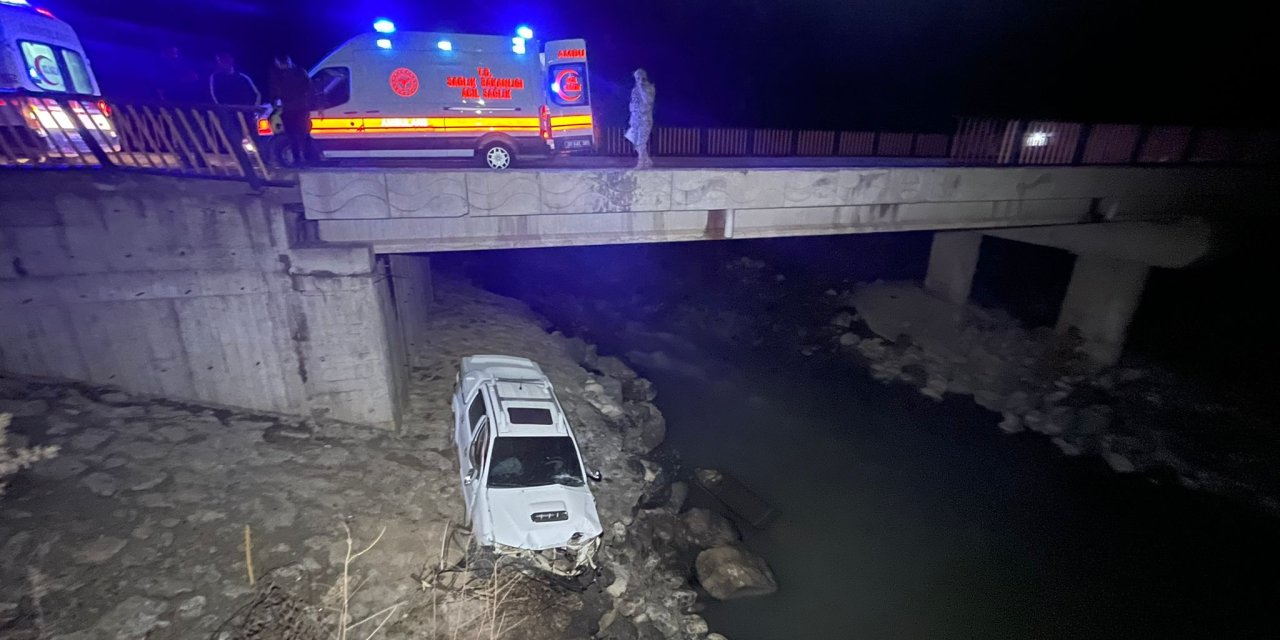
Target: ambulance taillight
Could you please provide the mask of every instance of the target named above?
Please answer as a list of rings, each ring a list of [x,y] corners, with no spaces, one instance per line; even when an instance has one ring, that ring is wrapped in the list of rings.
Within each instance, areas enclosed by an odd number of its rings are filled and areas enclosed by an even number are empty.
[[[544,140],[551,140],[552,134],[550,112],[548,106],[544,104],[540,107],[539,118],[539,128],[541,136]]]

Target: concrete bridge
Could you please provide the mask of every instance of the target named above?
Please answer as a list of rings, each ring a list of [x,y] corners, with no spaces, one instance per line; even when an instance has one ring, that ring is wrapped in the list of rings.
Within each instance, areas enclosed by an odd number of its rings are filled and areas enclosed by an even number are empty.
[[[893,231],[1015,227],[1167,219],[1204,212],[1205,207],[1232,206],[1242,182],[1262,179],[1247,170],[1213,168],[884,166],[880,167],[765,168],[624,170],[454,171],[391,170],[307,171],[298,176],[306,217],[322,243],[365,243],[381,253],[752,238]]]
[[[387,427],[399,425],[410,354],[431,342],[417,330],[430,308],[430,252],[467,249],[723,239],[910,230],[938,230],[929,264],[928,288],[956,302],[966,299],[984,234],[1063,248],[1079,255],[1059,326],[1079,328],[1099,361],[1117,358],[1150,266],[1183,267],[1208,250],[1208,226],[1201,221],[1271,210],[1277,186],[1261,169],[1190,167],[900,167],[514,171],[507,173],[417,170],[307,171],[294,187],[253,189],[244,184],[99,171],[3,172],[0,182],[0,370],[113,385],[137,392]]]

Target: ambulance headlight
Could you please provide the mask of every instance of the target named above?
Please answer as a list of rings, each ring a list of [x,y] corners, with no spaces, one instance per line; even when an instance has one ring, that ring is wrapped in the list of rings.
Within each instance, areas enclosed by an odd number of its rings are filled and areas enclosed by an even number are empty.
[[[532,29],[526,25],[523,25],[517,28],[516,33],[519,37],[524,39],[529,40],[533,38],[534,34]]]
[[[444,51],[452,51],[453,47],[451,42],[447,40],[441,40],[437,42],[437,49]]]
[[[381,38],[376,40],[376,47],[383,49],[391,49],[392,47],[391,39]]]
[[[394,33],[396,31],[396,27],[392,21],[385,19],[378,19],[373,24],[374,29],[377,33],[388,34]]]

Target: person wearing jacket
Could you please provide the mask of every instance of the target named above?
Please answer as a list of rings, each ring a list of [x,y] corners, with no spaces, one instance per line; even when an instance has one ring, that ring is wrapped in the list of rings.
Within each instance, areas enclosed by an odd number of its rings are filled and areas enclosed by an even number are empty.
[[[223,107],[246,107],[261,105],[261,94],[251,79],[236,69],[234,55],[222,52],[215,57],[215,69],[209,78],[209,92],[214,103]],[[247,174],[253,169],[247,154],[250,149],[256,149],[256,115],[251,112],[247,113],[242,109],[223,108],[218,110],[218,116],[232,153]]]
[[[311,87],[309,75],[301,68],[295,65],[289,56],[277,56],[269,76],[268,95],[270,101],[280,109],[283,133],[288,149],[292,150],[293,162],[300,163],[313,160],[312,144],[310,134],[310,101]]]
[[[255,106],[261,104],[261,94],[251,78],[236,69],[234,55],[227,53],[222,53],[215,56],[215,69],[209,78],[209,89],[214,104],[234,106]]]

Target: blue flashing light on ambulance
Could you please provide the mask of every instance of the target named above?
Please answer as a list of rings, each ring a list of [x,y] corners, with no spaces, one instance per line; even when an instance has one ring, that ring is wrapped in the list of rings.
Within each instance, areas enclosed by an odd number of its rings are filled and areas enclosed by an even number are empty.
[[[81,120],[102,148],[115,149],[118,145],[118,137],[109,119],[110,109],[100,97],[99,87],[81,43],[73,29],[46,9],[32,6],[27,0],[0,0],[0,131],[9,141],[11,153],[19,154],[18,162],[37,160],[46,157],[79,156],[89,152],[75,119]]]
[[[311,133],[317,149],[325,159],[362,158],[420,158],[443,157],[478,158],[491,169],[506,169],[519,158],[594,150],[596,135],[589,90],[586,41],[579,39],[549,41],[543,47],[526,25],[519,28],[514,37],[397,30],[390,20],[378,19],[373,32],[351,38],[319,62],[312,71]],[[270,135],[274,132],[269,119],[259,121],[259,134]]]

